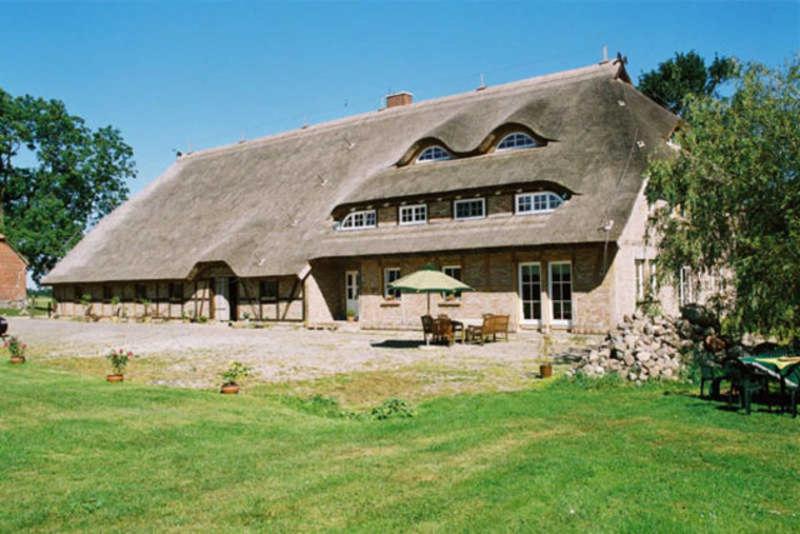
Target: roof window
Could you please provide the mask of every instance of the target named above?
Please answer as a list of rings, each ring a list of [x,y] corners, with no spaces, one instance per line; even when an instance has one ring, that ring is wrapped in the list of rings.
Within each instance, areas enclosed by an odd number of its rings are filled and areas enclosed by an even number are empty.
[[[523,132],[514,132],[507,135],[497,144],[496,150],[500,151],[521,149],[537,147],[540,145],[533,137]]]
[[[448,160],[452,158],[452,156],[448,150],[438,145],[425,148],[416,159],[417,162],[430,162],[435,161]]]

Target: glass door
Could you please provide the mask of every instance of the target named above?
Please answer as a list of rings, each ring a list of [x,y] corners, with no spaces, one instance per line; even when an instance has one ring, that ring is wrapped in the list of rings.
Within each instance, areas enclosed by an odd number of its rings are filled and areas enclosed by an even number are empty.
[[[541,268],[539,263],[533,262],[519,263],[519,293],[522,310],[522,322],[528,324],[539,324],[541,320]]]

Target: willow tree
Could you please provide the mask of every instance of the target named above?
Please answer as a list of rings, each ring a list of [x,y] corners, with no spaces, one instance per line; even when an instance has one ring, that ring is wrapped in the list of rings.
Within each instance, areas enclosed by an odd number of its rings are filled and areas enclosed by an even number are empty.
[[[685,123],[676,133],[674,141],[680,147],[673,158],[652,162],[649,167],[648,200],[656,206],[651,222],[660,237],[658,262],[661,275],[676,284],[680,267],[688,266],[698,273],[721,272],[726,274],[730,290],[719,302],[725,326],[731,333],[754,332],[788,337],[800,335],[800,160],[800,61],[796,58],[783,69],[771,70],[759,64],[748,65],[734,80],[735,88],[731,97],[722,99],[697,95],[689,97],[683,116]]]

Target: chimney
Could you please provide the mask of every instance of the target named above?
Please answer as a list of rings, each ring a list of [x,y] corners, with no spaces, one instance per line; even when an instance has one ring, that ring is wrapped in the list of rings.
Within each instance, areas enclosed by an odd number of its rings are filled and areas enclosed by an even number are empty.
[[[386,107],[390,108],[407,105],[411,104],[413,100],[413,94],[409,92],[405,91],[401,91],[396,93],[390,94],[386,96]]]

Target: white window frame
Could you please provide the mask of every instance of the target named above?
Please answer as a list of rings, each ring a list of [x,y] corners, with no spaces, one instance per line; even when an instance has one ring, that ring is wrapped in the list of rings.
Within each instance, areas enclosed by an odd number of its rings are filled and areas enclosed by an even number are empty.
[[[548,263],[548,293],[550,321],[552,325],[569,327],[574,323],[576,315],[576,309],[574,295],[574,275],[572,267],[572,262],[568,260],[562,261],[553,261]],[[566,265],[570,266],[570,297],[571,319],[556,319],[553,312],[553,308],[555,301],[553,298],[553,266],[558,265]],[[565,300],[562,297],[561,301]]]
[[[463,270],[461,265],[454,264],[450,265],[443,265],[441,270],[445,274],[452,277],[457,279],[457,280],[461,281],[461,276],[457,278],[453,276],[447,272],[449,270],[458,269],[460,274],[463,276]],[[460,299],[461,295],[461,291],[457,292],[452,292],[453,298]],[[446,298],[448,296],[448,292],[443,291],[441,294],[442,298]]]
[[[440,145],[433,145],[427,147],[420,152],[415,161],[418,163],[430,163],[438,161],[445,161],[453,159],[452,153],[444,147]],[[446,155],[443,157],[438,157],[426,159],[421,159],[425,153],[436,149],[440,150]]]
[[[542,274],[543,275],[541,262],[536,261],[534,262],[522,262],[518,263],[517,273],[518,279],[518,286],[520,323],[527,325],[541,325],[544,316],[545,304],[542,294],[543,286]],[[528,266],[537,266],[539,270],[539,286],[540,292],[539,296],[540,314],[540,319],[525,319],[524,314],[524,306],[522,286],[523,285],[522,276],[523,267],[527,267]]]
[[[442,266],[442,272],[447,275],[452,277],[452,275],[448,274],[448,270],[458,269],[461,274],[463,274],[463,270],[461,265],[455,264],[451,264],[453,265],[446,265]],[[462,280],[459,276],[458,280]]]
[[[649,278],[650,286],[651,298],[657,298],[658,294],[658,283],[656,273],[656,265],[653,260],[648,260],[649,274]]]
[[[373,209],[371,210],[365,210],[355,211],[348,213],[338,226],[337,229],[343,231],[352,231],[373,228],[377,227],[377,211]],[[363,215],[365,222],[369,214],[373,215],[374,223],[370,225],[365,224],[358,226],[345,226],[345,222],[349,219],[354,219],[358,215]]]
[[[428,220],[428,208],[426,203],[422,203],[420,204],[408,205],[400,206],[398,212],[398,221],[400,225],[410,225],[427,224]],[[403,211],[411,211],[411,221],[403,221]],[[420,220],[416,219],[417,211],[420,207],[423,210],[424,218]]]
[[[645,259],[634,259],[635,277],[635,302],[637,304],[645,300]]]
[[[453,204],[453,218],[456,220],[473,220],[486,218],[486,201],[484,197],[478,198],[463,199],[455,200]],[[480,202],[482,206],[482,215],[477,216],[461,217],[458,216],[458,211],[457,207],[461,204],[472,203],[475,202]]]
[[[515,195],[514,208],[515,215],[534,215],[550,213],[564,205],[565,201],[561,195],[551,191],[538,191],[536,192],[520,193]],[[535,198],[538,197],[545,196],[547,208],[538,210],[534,208],[535,204]],[[530,197],[531,210],[525,211],[520,211],[520,199]],[[561,203],[555,207],[551,207],[551,195],[560,199]]]
[[[402,293],[398,290],[394,290],[389,288],[389,283],[393,282],[401,277],[401,271],[400,267],[385,267],[383,271],[383,275],[384,289],[383,293],[384,299],[389,300],[391,299],[396,300],[400,300]],[[397,277],[391,280],[389,274],[391,272],[397,272]],[[397,291],[397,296],[392,292]]]
[[[505,151],[525,149],[535,148],[542,145],[531,135],[523,131],[514,131],[504,136],[497,144],[495,150],[500,152]],[[501,147],[505,141],[514,136],[522,136],[530,140],[532,144],[517,145],[505,147]]]

